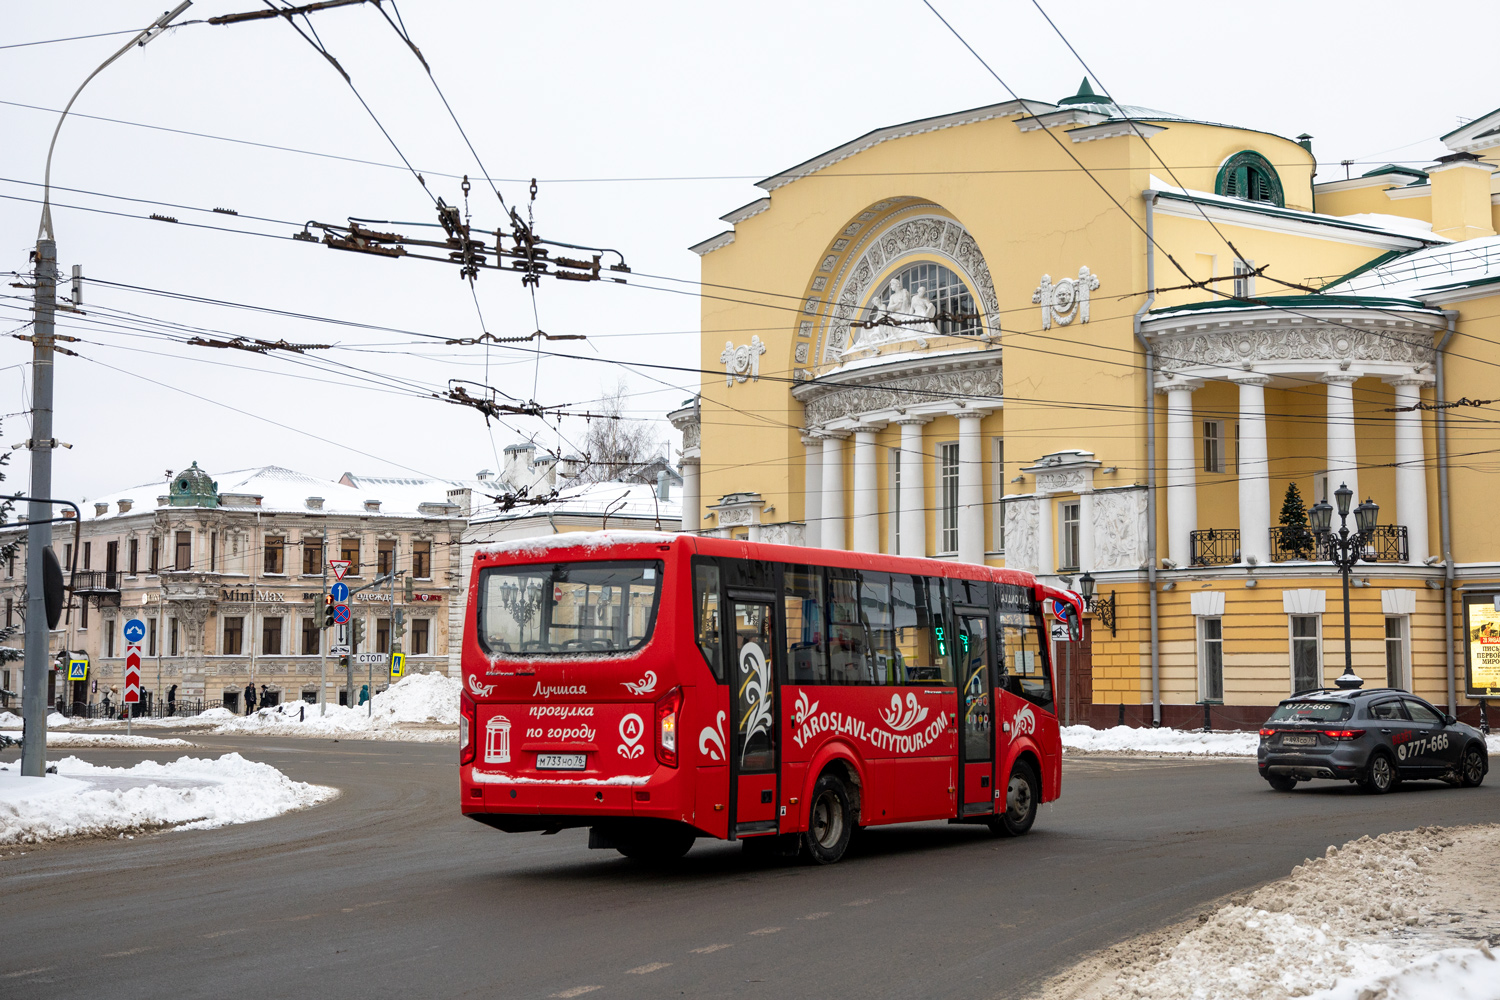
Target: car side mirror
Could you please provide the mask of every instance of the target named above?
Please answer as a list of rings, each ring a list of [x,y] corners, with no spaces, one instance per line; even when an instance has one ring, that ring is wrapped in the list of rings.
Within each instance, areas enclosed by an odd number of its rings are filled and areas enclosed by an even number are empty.
[[[1443,713],[1442,718],[1444,725],[1454,725],[1458,721],[1455,716],[1445,713]]]

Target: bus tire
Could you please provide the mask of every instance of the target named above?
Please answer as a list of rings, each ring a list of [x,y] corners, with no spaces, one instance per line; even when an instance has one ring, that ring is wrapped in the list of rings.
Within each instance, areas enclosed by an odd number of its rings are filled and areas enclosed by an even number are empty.
[[[843,857],[849,845],[856,822],[851,796],[845,782],[836,774],[826,773],[820,776],[812,792],[809,810],[809,826],[805,838],[808,855],[818,864],[833,864]]]
[[[988,822],[991,832],[998,836],[1016,837],[1026,834],[1034,823],[1038,811],[1041,795],[1040,782],[1034,768],[1026,760],[1019,760],[1014,764],[1007,786],[1006,809]]]
[[[624,856],[633,860],[656,864],[673,862],[685,856],[693,845],[697,835],[688,827],[682,825],[662,830],[652,830],[647,834],[617,839],[616,850]]]

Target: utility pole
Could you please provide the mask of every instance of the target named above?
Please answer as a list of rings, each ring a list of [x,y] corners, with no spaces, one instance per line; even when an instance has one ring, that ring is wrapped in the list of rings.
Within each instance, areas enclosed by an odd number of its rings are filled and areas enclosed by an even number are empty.
[[[320,666],[319,711],[320,717],[326,716],[327,698],[327,655],[330,642],[329,629],[323,626],[321,616],[325,615],[328,593],[328,566],[327,533],[325,530],[321,561],[323,565],[321,596],[315,607],[318,618],[320,645]]]

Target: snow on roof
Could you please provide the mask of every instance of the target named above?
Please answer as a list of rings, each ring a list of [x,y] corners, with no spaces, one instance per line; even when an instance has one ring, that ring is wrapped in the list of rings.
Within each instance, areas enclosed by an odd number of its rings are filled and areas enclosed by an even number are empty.
[[[1500,278],[1500,236],[1492,236],[1411,251],[1369,268],[1325,289],[1325,293],[1378,295],[1405,298],[1418,298],[1440,291]]]
[[[482,504],[476,501],[472,523],[482,523],[517,520],[552,515],[617,516],[627,518],[654,518],[659,515],[663,521],[678,521],[681,517],[680,493],[663,500],[656,499],[656,486],[637,483],[606,482],[571,486],[560,489],[556,500],[546,503],[517,506],[508,511],[499,511],[494,503]]]
[[[476,555],[492,556],[497,555],[531,555],[562,548],[580,548],[586,550],[596,550],[610,545],[629,544],[670,544],[680,536],[666,532],[635,531],[591,531],[587,532],[572,532],[487,543],[476,548]]]

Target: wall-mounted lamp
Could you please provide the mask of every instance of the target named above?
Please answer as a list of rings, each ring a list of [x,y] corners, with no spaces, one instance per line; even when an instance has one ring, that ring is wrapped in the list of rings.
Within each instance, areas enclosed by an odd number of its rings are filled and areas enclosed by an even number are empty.
[[[1161,585],[1161,591],[1169,591],[1175,588],[1177,582],[1173,581],[1167,581]]]
[[[1012,484],[1024,482],[1024,475],[1019,475],[1009,480]]]
[[[1111,466],[1111,467],[1100,468],[1099,473],[1102,475],[1112,475],[1118,471],[1118,467]]]
[[[1253,589],[1258,586],[1258,580],[1252,578],[1248,579],[1244,582],[1244,587]]]

